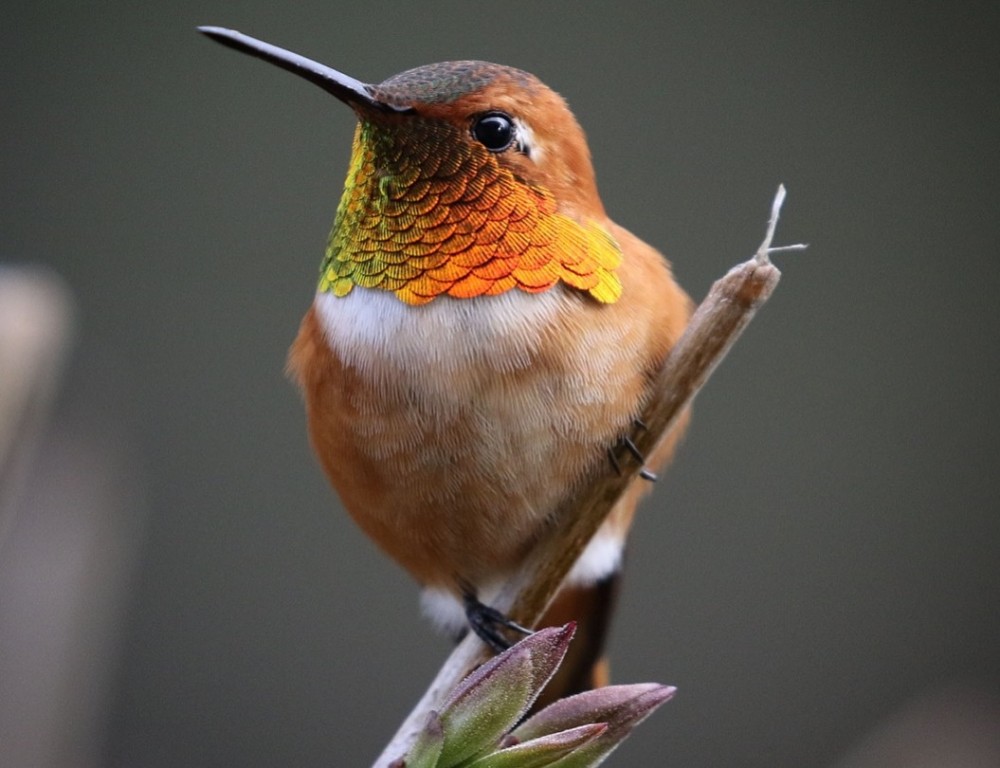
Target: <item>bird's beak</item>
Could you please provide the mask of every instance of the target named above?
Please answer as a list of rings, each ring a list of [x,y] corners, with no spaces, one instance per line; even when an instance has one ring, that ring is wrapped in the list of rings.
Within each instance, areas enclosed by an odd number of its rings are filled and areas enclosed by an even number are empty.
[[[312,82],[356,110],[396,113],[413,112],[412,106],[391,104],[374,97],[372,87],[323,64],[233,30],[211,26],[202,26],[197,29],[210,38],[226,46],[266,61]]]

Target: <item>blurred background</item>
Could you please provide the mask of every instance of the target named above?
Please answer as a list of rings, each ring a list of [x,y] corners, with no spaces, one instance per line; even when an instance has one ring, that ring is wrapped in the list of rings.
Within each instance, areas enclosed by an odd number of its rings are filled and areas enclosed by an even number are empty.
[[[612,648],[616,680],[675,683],[680,692],[612,758],[613,765],[741,766],[1000,765],[1000,378],[1000,46],[996,3],[443,3],[74,3],[41,0],[7,7],[0,33],[0,257],[3,304],[2,412],[28,413],[3,454],[0,557],[0,764],[7,766],[349,766],[370,764],[450,650],[419,616],[416,587],[362,537],[342,512],[309,451],[299,396],[283,375],[285,352],[308,305],[347,163],[354,118],[344,106],[311,85],[201,38],[196,24],[231,26],[375,82],[406,68],[444,59],[481,58],[527,68],[566,96],[588,133],[604,201],[614,218],[669,254],[680,282],[699,300],[717,277],[757,248],[777,183],[790,190],[777,241],[811,243],[808,253],[780,257],[783,284],[699,398],[687,443],[638,520]]]

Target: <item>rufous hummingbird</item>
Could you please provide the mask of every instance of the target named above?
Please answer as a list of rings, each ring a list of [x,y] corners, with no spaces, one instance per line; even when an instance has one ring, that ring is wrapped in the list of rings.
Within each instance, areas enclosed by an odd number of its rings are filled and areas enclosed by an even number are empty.
[[[336,492],[358,525],[422,585],[424,610],[440,625],[457,633],[468,625],[494,647],[507,644],[503,618],[487,607],[501,584],[520,567],[562,499],[595,472],[608,471],[608,450],[628,435],[648,394],[648,382],[686,326],[691,304],[660,253],[609,219],[600,200],[585,135],[562,98],[531,74],[511,67],[477,61],[456,61],[417,67],[372,86],[298,55],[228,29],[201,27],[210,38],[302,76],[349,106],[358,118],[347,178],[320,270],[318,288],[290,352],[288,368],[304,394],[311,443]],[[563,687],[570,691],[603,683],[602,647],[625,539],[643,488],[635,480],[573,568],[542,624],[578,620],[577,650]],[[653,469],[668,461],[683,423],[645,461]]]

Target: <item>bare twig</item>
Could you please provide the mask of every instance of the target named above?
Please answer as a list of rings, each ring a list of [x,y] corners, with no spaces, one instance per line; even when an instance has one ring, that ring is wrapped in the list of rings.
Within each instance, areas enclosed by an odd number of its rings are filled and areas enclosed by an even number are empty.
[[[772,241],[786,189],[781,185],[775,197],[765,238],[753,258],[737,266],[714,284],[655,378],[651,398],[640,418],[647,427],[633,438],[640,452],[648,456],[681,415],[763,303],[769,298],[780,278],[780,271],[770,262],[769,253],[805,249],[803,244],[773,248]],[[542,615],[571,567],[640,468],[621,473],[609,472],[595,476],[593,482],[565,500],[558,511],[553,525],[536,547],[530,560],[493,601],[494,606],[518,623],[532,626]],[[405,753],[428,717],[428,712],[439,708],[446,695],[469,671],[488,657],[489,652],[472,632],[457,646],[423,696],[374,765],[382,768]]]
[[[13,520],[16,497],[47,419],[69,350],[74,327],[72,299],[68,290],[57,276],[42,268],[7,266],[0,268],[0,401],[0,546]]]

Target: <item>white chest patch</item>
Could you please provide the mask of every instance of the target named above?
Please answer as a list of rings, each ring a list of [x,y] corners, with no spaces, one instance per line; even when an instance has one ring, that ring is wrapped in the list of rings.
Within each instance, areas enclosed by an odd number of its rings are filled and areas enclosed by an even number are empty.
[[[455,372],[474,366],[486,366],[498,372],[521,369],[528,366],[541,343],[542,336],[565,299],[559,289],[536,295],[514,290],[499,296],[459,299],[442,296],[423,306],[409,306],[389,292],[355,287],[347,296],[337,297],[328,293],[316,294],[315,304],[327,342],[343,361],[363,372],[375,365],[413,372],[433,368],[442,373]]]

